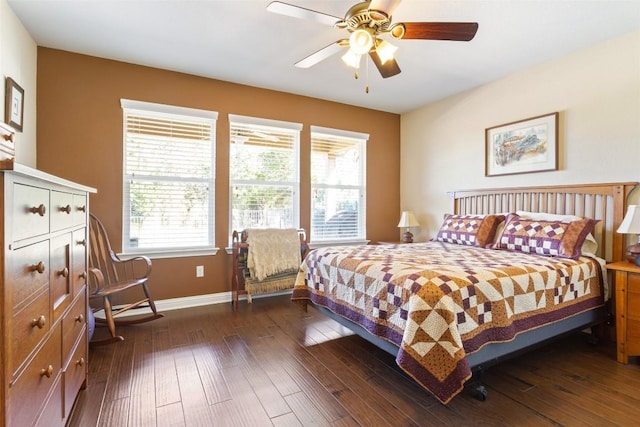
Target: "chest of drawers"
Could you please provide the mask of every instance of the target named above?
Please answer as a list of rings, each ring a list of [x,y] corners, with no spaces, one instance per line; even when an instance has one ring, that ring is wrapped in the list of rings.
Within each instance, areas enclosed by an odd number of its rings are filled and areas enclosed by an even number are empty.
[[[11,170],[0,170],[0,204],[3,220],[1,227],[3,242],[0,257],[0,266],[2,276],[0,306],[0,381],[0,425],[15,426],[46,425],[51,426],[64,426],[76,397],[86,380],[88,347],[87,342],[87,298],[86,291],[88,194],[96,190],[14,163]]]

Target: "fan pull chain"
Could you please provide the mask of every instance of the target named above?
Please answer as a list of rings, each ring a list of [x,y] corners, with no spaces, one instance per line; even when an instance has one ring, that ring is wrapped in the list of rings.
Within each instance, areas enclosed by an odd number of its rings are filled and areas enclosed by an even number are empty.
[[[365,93],[368,94],[369,92],[369,62],[367,59],[366,64],[366,76],[365,89]]]

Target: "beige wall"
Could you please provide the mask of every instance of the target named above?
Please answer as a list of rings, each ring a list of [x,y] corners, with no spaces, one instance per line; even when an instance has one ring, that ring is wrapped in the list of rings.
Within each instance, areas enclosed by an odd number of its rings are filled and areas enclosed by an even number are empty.
[[[443,214],[449,211],[449,201],[446,192],[452,190],[550,184],[574,184],[598,182],[640,181],[640,30],[561,58],[523,71],[494,82],[402,115],[401,124],[401,207],[415,211],[421,224],[418,240],[425,240],[433,237],[439,227]],[[484,134],[486,128],[544,114],[559,111],[559,171],[493,177],[484,177]],[[638,202],[640,191],[637,187],[630,197],[632,201]]]
[[[36,167],[36,95],[37,47],[34,41],[5,0],[0,0],[0,75],[2,79],[0,87],[0,120],[4,121],[5,113],[5,77],[10,77],[18,83],[24,90],[24,106],[23,131],[16,133],[15,145],[16,149],[16,160],[20,163],[32,167]]]
[[[96,188],[99,192],[90,199],[91,211],[100,216],[111,236],[116,252],[121,249],[122,217],[122,119],[121,98],[217,111],[220,115],[217,123],[215,223],[216,244],[224,249],[228,242],[229,204],[229,130],[228,113],[301,123],[301,226],[309,230],[310,204],[310,152],[309,129],[311,125],[368,133],[370,138],[367,144],[367,238],[373,240],[396,240],[399,234],[397,226],[400,202],[400,116],[306,97],[256,88],[45,48],[38,48],[38,169]],[[153,260],[153,283],[155,299],[163,299],[230,291],[230,256],[222,250],[213,256]],[[205,279],[195,279],[195,265],[205,265]]]

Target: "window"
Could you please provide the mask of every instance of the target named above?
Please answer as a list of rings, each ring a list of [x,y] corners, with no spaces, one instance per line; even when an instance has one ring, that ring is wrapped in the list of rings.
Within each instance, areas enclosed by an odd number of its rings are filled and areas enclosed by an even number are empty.
[[[299,226],[299,134],[303,126],[299,124],[234,115],[230,115],[230,230],[242,230],[248,228],[290,228]]]
[[[369,135],[311,126],[311,240],[315,242],[322,241],[357,241],[366,239],[365,213],[365,147]]]
[[[124,116],[123,216],[123,251],[131,253],[140,252],[188,252],[214,249],[214,184],[215,128],[217,113],[208,111],[127,100],[122,99],[121,104]]]

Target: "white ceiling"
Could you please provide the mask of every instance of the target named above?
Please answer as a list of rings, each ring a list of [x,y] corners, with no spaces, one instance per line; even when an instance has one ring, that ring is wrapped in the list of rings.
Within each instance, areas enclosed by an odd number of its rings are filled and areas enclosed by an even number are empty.
[[[383,80],[370,60],[368,76],[369,93],[365,93],[367,70],[363,65],[358,81],[337,54],[308,69],[295,68],[293,63],[346,35],[346,31],[313,22],[266,12],[270,0],[6,0],[38,45],[264,88],[304,95],[390,112],[402,113],[443,98],[481,85],[517,71],[640,28],[640,0],[571,1],[567,0],[489,0],[457,1],[404,0],[393,14],[393,22],[442,21],[449,22],[479,22],[479,31],[471,42],[407,40],[392,41],[399,47],[396,58],[403,73]],[[341,17],[357,0],[287,0],[291,4]],[[629,52],[640,57],[640,52]]]

